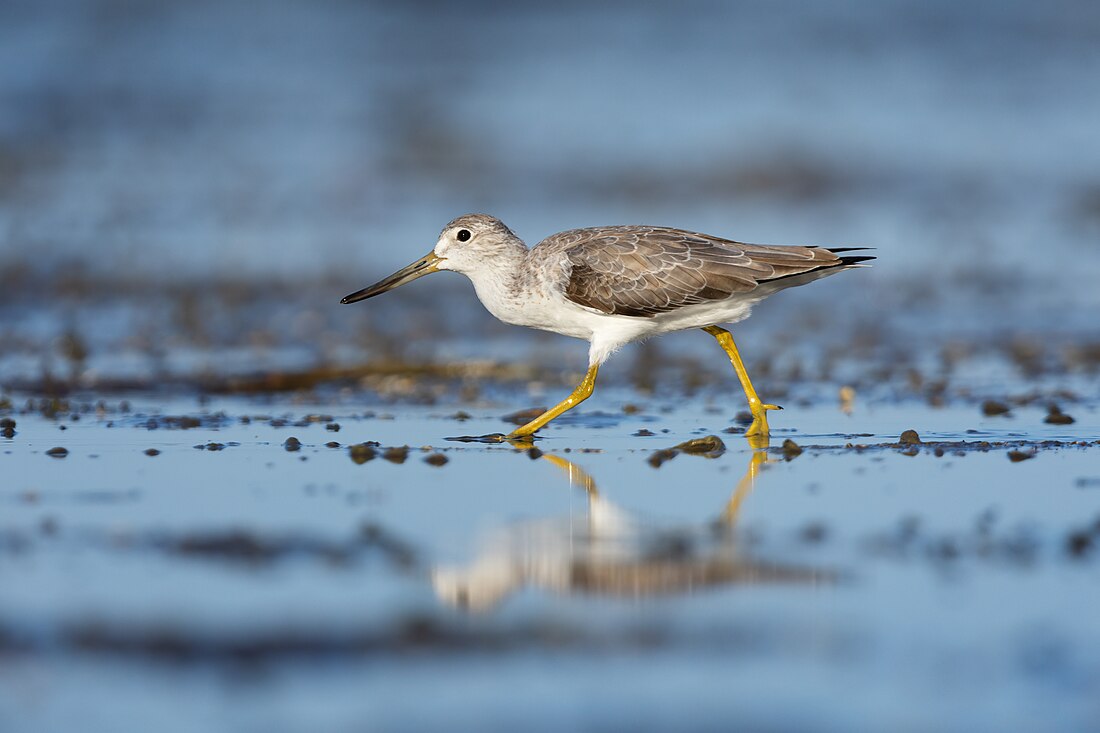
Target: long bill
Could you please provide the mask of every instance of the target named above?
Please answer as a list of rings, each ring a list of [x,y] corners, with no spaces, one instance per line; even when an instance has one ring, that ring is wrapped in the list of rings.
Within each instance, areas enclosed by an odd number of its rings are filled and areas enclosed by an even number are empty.
[[[384,279],[368,287],[341,298],[341,304],[349,304],[370,298],[396,288],[431,273],[438,271],[437,265],[443,259],[432,252],[428,254]]]

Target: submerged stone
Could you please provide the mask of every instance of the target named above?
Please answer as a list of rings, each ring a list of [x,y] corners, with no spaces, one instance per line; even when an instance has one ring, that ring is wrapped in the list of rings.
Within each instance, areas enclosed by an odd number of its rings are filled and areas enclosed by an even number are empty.
[[[404,463],[408,456],[410,450],[408,446],[402,446],[400,447],[391,447],[386,449],[383,453],[383,458],[391,463],[400,464]]]
[[[348,450],[350,459],[359,466],[375,458],[377,453],[373,447],[366,443],[361,443],[350,446]]]
[[[1044,418],[1044,422],[1048,424],[1062,425],[1073,424],[1076,420],[1071,416],[1062,412],[1061,408],[1056,405],[1050,405],[1047,416]]]
[[[915,430],[909,429],[901,433],[899,439],[899,443],[906,444],[920,444],[923,442],[918,434]]]
[[[690,455],[702,455],[706,457],[713,458],[722,454],[726,449],[724,442],[718,437],[714,435],[709,435],[704,437],[693,439],[679,444],[673,448]]]
[[[802,454],[803,450],[800,446],[791,439],[784,439],[781,449],[786,460],[789,461]]]

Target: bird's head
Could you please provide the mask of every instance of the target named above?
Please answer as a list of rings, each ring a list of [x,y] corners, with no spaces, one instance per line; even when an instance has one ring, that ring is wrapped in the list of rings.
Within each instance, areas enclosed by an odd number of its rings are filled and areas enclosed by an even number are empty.
[[[453,220],[443,229],[435,246],[429,253],[386,278],[368,287],[344,297],[340,302],[346,304],[370,298],[398,287],[433,272],[444,270],[468,273],[482,267],[496,255],[523,247],[522,243],[499,219],[485,214],[467,214]]]

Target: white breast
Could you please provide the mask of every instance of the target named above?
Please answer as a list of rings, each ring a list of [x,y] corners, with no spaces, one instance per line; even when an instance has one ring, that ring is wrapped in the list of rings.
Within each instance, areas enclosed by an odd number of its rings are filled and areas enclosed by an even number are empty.
[[[558,284],[548,277],[530,277],[519,283],[511,277],[487,269],[468,273],[479,299],[491,314],[503,322],[548,331],[591,342],[590,363],[601,363],[620,347],[635,340],[663,333],[724,323],[734,323],[749,316],[752,305],[762,297],[751,293],[717,302],[688,306],[650,317],[633,317],[607,314],[575,303],[567,299]]]

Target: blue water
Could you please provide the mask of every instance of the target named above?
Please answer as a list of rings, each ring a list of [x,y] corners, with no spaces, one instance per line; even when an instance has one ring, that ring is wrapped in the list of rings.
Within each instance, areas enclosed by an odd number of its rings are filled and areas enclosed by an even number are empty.
[[[861,404],[847,417],[832,405],[802,406],[774,416],[775,444],[788,436],[808,449],[790,462],[775,452],[760,460],[739,436],[721,433],[730,417],[687,398],[674,409],[615,415],[625,392],[610,390],[599,406],[548,429],[538,461],[510,448],[449,443],[444,436],[501,429],[495,406],[461,423],[449,417],[462,403],[393,408],[388,415],[364,419],[352,404],[222,400],[204,403],[157,400],[160,415],[230,416],[211,427],[148,430],[149,401],[135,399],[131,414],[88,415],[76,422],[18,415],[18,434],[3,444],[4,592],[0,621],[15,645],[6,657],[0,719],[25,730],[239,727],[246,729],[484,727],[634,726],[644,729],[721,727],[734,715],[779,729],[1088,729],[1100,713],[1088,691],[1098,683],[1095,558],[1072,559],[1066,537],[1098,518],[1095,447],[1062,447],[1018,464],[1006,459],[1007,448],[909,457],[890,447],[859,454],[834,449],[848,442],[895,442],[902,426],[917,427],[926,440],[1090,439],[1100,433],[1095,407],[1078,406],[1073,426],[1043,426],[1038,410],[998,419],[975,417],[975,409]],[[237,532],[284,549],[271,556],[173,551],[172,542]],[[717,431],[729,449],[717,459],[680,455],[656,469],[647,462],[651,450]],[[378,458],[358,466],[328,440],[413,446],[405,464]],[[322,646],[239,658],[232,645],[291,636]],[[376,527],[412,554],[399,563],[380,545],[356,545],[364,526]],[[126,641],[132,649],[81,647],[70,635],[90,628]],[[342,426],[269,426],[264,414],[297,419],[325,412]],[[164,633],[192,651],[178,660],[142,639]],[[427,623],[441,635],[404,646],[409,623]],[[421,460],[439,450],[450,460],[440,468]],[[57,444],[71,451],[61,460],[43,453]],[[290,434],[304,443],[297,453],[282,448]],[[335,563],[325,547],[351,551]],[[195,449],[213,440],[227,446],[219,451]],[[658,435],[630,437],[643,426]]]
[[[543,9],[477,4],[266,4],[204,2],[141,8],[111,3],[7,3],[0,24],[0,139],[5,171],[0,210],[0,261],[50,269],[62,264],[153,278],[301,276],[355,269],[368,279],[420,255],[451,217],[473,209],[495,212],[532,243],[559,229],[608,223],[657,222],[762,242],[871,245],[881,248],[885,273],[962,273],[990,268],[1081,283],[1098,275],[1096,213],[1089,214],[1100,158],[1097,134],[1100,18],[1091,2],[891,2],[818,5],[795,2],[592,7],[579,3]]]
[[[1095,620],[1100,509],[1096,349],[1100,239],[1100,12],[1094,2],[946,2],[592,4],[197,2],[172,5],[11,1],[0,7],[0,399],[17,432],[0,443],[0,730],[417,730],[436,729],[1086,730],[1100,728],[1100,627]],[[743,404],[725,359],[704,334],[674,334],[611,360],[591,401],[546,429],[542,457],[444,438],[504,430],[501,414],[554,402],[583,371],[585,344],[505,327],[487,316],[459,276],[441,275],[367,304],[343,308],[337,299],[424,254],[451,217],[478,209],[498,215],[530,243],[566,227],[623,223],[667,224],[756,242],[875,246],[874,268],[844,274],[765,303],[736,333],[758,386],[788,408],[772,417],[774,449],[787,437],[807,448],[797,459],[755,452],[728,429]],[[384,367],[357,379],[253,399],[201,395],[228,376],[363,365]],[[845,443],[891,444],[907,428],[929,441],[994,441],[993,448],[906,455],[891,446],[847,452]],[[681,455],[654,469],[651,451],[712,433],[728,444],[716,459]],[[46,418],[26,400],[73,387],[73,405],[107,399],[107,410]],[[411,445],[406,463],[350,461],[347,444]],[[204,416],[201,428],[148,430],[150,416]],[[1007,454],[1045,440],[1073,442],[1016,463]],[[404,368],[449,363],[459,376],[421,379]],[[1012,401],[1011,417],[983,417],[985,398]],[[331,415],[341,430],[292,424],[309,413]],[[1075,416],[1071,426],[1044,423],[1049,402]],[[854,410],[841,412],[837,390],[856,387]]]

